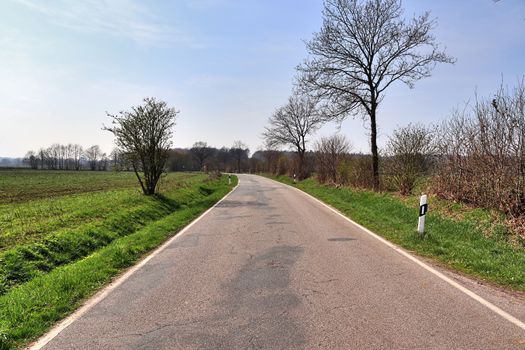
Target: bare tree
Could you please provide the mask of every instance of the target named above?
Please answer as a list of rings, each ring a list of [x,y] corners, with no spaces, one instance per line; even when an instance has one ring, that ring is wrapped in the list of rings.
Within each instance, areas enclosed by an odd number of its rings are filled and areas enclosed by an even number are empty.
[[[374,187],[379,189],[379,160],[377,142],[377,124],[376,119],[378,107],[384,96],[385,91],[393,82],[400,81],[412,88],[417,80],[430,76],[436,63],[453,63],[454,59],[441,50],[435,38],[431,33],[436,24],[428,12],[412,19],[408,22],[403,19],[403,11],[400,0],[325,0],[324,5],[322,29],[306,44],[310,56],[299,68],[301,86],[325,101],[325,110],[335,120],[341,121],[348,116],[361,116],[370,120],[370,133]]]
[[[144,98],[143,105],[132,107],[130,111],[122,111],[115,115],[108,114],[112,119],[112,127],[104,127],[103,129],[109,131],[115,135],[117,145],[131,164],[144,194],[149,195],[155,194],[160,177],[164,172],[172,143],[171,139],[173,134],[172,129],[175,124],[175,119],[178,111],[167,106],[166,102],[150,98]]]
[[[109,155],[111,168],[115,171],[120,171],[124,170],[124,166],[122,163],[122,155],[118,148],[113,148],[113,149]]]
[[[93,171],[97,170],[97,165],[100,158],[103,152],[102,151],[98,145],[93,145],[85,150],[84,154],[91,170]]]
[[[247,145],[242,142],[242,141],[239,140],[234,142],[233,146],[230,148],[229,153],[234,157],[236,165],[237,170],[238,174],[242,172],[241,164],[243,160],[244,159],[248,159],[249,154],[250,150],[248,149]]]
[[[194,157],[199,163],[199,169],[202,171],[204,168],[206,160],[212,156],[215,152],[214,148],[208,146],[206,142],[198,141],[200,142],[195,142],[190,150],[191,153]]]
[[[109,159],[106,153],[103,153],[101,156],[99,162],[98,160],[97,169],[100,171],[107,171],[108,169]]]
[[[71,168],[75,170],[81,170],[82,164],[82,159],[84,154],[82,146],[78,144],[70,144],[68,145],[69,151],[69,157],[71,164]]]
[[[289,146],[296,151],[298,158],[298,175],[300,179],[305,177],[304,169],[307,138],[320,128],[326,120],[317,107],[317,101],[313,98],[306,95],[293,94],[289,99],[287,104],[277,109],[269,119],[268,124],[264,131],[263,136],[269,148],[284,146]]]
[[[59,169],[59,163],[60,151],[59,153],[60,145],[58,144],[53,144],[47,148],[46,153],[47,154],[46,161],[48,169],[55,170]]]
[[[336,134],[329,137],[323,137],[317,142],[315,147],[317,164],[317,173],[319,181],[323,183],[330,180],[334,184],[338,183],[338,173],[339,167],[345,156],[347,156],[351,148],[351,143],[342,135]]]
[[[41,169],[44,169],[45,163],[47,157],[47,153],[45,149],[41,148],[40,148],[38,152],[40,160],[40,165]]]
[[[23,160],[24,162],[25,163],[29,165],[31,169],[38,169],[38,155],[33,151],[31,150],[27,152]]]

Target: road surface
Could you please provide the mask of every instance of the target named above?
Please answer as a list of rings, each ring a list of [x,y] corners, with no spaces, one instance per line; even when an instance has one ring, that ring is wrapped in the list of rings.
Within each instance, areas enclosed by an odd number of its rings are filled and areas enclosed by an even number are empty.
[[[525,331],[502,317],[307,196],[294,189],[261,177],[241,174],[239,187],[198,222],[139,269],[101,301],[64,329],[46,345],[46,349],[386,349],[525,349]],[[465,279],[462,283],[471,284],[480,294],[523,321],[525,313],[523,299],[516,298]]]

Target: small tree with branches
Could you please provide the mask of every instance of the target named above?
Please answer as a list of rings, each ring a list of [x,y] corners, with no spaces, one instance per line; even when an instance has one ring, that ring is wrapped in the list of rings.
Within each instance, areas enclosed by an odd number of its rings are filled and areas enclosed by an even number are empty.
[[[432,161],[436,155],[435,129],[421,124],[411,124],[394,130],[387,143],[386,148],[388,157],[385,163],[387,174],[393,185],[404,195],[411,194],[419,178],[427,173],[432,164]]]
[[[338,177],[338,173],[340,169],[340,166],[344,159],[348,157],[348,154],[351,148],[351,145],[347,138],[343,135],[335,134],[328,137],[323,137],[316,143],[315,148],[317,164],[317,177],[320,183],[324,183],[328,181],[334,184],[340,183]]]
[[[298,176],[301,180],[306,175],[304,169],[307,138],[319,129],[325,121],[324,116],[317,107],[317,101],[311,96],[294,94],[289,99],[287,104],[277,109],[269,119],[268,124],[263,134],[267,145],[272,148],[274,147],[289,146],[296,151],[298,158]]]
[[[172,131],[178,111],[167,106],[166,102],[157,100],[153,98],[145,98],[142,105],[133,107],[128,111],[122,111],[115,115],[108,114],[112,119],[112,127],[104,127],[103,129],[113,133],[121,153],[131,165],[145,195],[155,194],[159,180],[164,172],[168,156],[168,152],[172,144]]]

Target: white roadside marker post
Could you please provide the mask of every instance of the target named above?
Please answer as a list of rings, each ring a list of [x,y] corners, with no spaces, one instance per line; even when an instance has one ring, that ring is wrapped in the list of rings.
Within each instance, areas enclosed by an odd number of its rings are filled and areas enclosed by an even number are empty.
[[[428,210],[427,197],[427,195],[422,195],[420,198],[419,218],[418,223],[418,232],[421,236],[424,234],[425,226],[425,216]]]
[[[296,175],[294,172],[293,177],[293,182],[296,183]]]
[[[228,178],[228,184],[231,185],[231,176],[229,173]]]

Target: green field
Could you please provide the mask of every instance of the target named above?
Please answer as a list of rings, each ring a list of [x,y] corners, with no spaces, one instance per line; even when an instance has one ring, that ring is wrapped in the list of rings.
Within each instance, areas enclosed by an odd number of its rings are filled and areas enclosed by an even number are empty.
[[[337,209],[353,220],[395,243],[419,255],[427,257],[451,268],[512,289],[525,291],[525,247],[520,243],[516,243],[507,228],[495,214],[479,208],[465,208],[459,204],[430,198],[429,205],[430,210],[426,220],[426,235],[422,239],[417,232],[417,224],[419,204],[417,196],[401,197],[391,193],[380,193],[349,188],[337,188],[332,186],[319,184],[312,178],[294,184],[290,178],[285,176],[269,177],[296,187],[310,194]]]
[[[236,182],[230,186],[225,176],[214,180],[201,173],[168,174],[161,180],[159,196],[142,196],[133,173],[91,172],[67,172],[16,170],[0,170],[0,350],[19,347],[45,332],[49,327],[75,309],[83,300],[109,281],[124,268],[130,266],[146,252],[157,246],[223,197]]]
[[[62,196],[70,194],[76,194],[88,192],[102,191],[112,189],[137,187],[136,179],[132,173],[128,172],[95,172],[87,171],[83,172],[65,171],[51,171],[13,170],[4,170],[0,169],[0,203],[24,202],[30,200]]]

